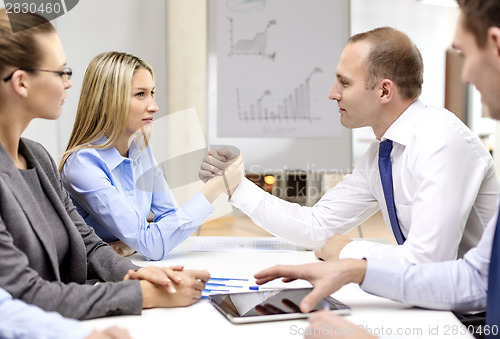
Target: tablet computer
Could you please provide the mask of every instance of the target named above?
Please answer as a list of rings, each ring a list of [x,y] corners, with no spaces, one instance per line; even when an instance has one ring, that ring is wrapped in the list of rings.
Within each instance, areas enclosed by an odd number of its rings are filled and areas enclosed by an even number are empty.
[[[308,314],[301,312],[299,307],[300,303],[305,296],[312,291],[312,288],[301,288],[297,289],[285,289],[238,293],[209,295],[208,299],[228,320],[235,324],[282,320],[307,318]],[[341,314],[346,314],[350,313],[350,307],[331,297],[321,299],[311,312],[324,309],[325,305],[333,312]]]

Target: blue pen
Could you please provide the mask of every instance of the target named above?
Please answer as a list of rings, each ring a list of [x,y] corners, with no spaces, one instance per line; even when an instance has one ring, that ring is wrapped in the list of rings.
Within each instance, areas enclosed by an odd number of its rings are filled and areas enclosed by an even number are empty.
[[[230,280],[239,281],[248,281],[248,279],[231,278],[220,278],[212,277],[208,280],[226,281]]]
[[[261,290],[265,289],[274,290],[279,289],[281,288],[271,287],[255,286],[249,286],[249,290]]]
[[[236,288],[241,288],[244,286],[239,286],[229,285],[218,283],[211,283],[209,282],[204,285],[211,286],[220,286]]]

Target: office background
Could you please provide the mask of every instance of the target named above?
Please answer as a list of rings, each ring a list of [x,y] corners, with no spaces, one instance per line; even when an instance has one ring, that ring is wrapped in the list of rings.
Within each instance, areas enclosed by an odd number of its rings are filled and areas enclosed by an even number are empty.
[[[154,67],[157,90],[157,98],[160,109],[158,118],[191,107],[195,108],[203,131],[207,130],[207,64],[207,40],[208,14],[207,0],[81,0],[75,8],[53,22],[66,50],[68,65],[74,69],[73,87],[69,90],[62,117],[57,121],[34,121],[26,131],[24,136],[40,141],[58,161],[68,141],[75,115],[84,70],[91,58],[103,51],[112,50],[126,51],[140,56]],[[454,2],[447,0],[350,0],[350,30],[353,34],[381,26],[392,26],[408,34],[420,49],[424,60],[424,85],[421,100],[428,105],[443,106],[445,98],[445,51],[450,47],[458,13],[458,8],[447,5]],[[495,144],[497,124],[481,116],[477,95],[471,91],[469,103],[469,127],[479,135],[492,135],[488,142]],[[352,131],[352,160],[356,161],[375,137],[370,128],[363,128]],[[178,143],[191,137],[181,129],[169,131],[168,139]],[[196,171],[200,162],[187,157],[179,166]],[[155,153],[168,152],[168,148],[156,146]],[[183,197],[178,197],[180,203],[192,193],[188,193]],[[331,85],[336,77],[331,73]],[[325,98],[330,88],[324,88]],[[500,158],[496,156],[497,167]],[[161,158],[169,158],[165,153]]]

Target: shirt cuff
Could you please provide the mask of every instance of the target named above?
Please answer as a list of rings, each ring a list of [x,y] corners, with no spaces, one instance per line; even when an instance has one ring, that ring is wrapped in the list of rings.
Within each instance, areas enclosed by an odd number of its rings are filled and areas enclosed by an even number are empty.
[[[252,214],[255,210],[259,204],[261,200],[268,193],[263,190],[259,187],[246,178],[243,179],[231,197],[230,202],[233,206],[243,211],[248,215]]]
[[[396,300],[401,300],[401,283],[404,271],[404,265],[396,262],[389,262],[371,258],[367,258],[367,267],[363,281],[360,286],[365,291],[372,294],[386,298]]]
[[[361,240],[354,240],[345,245],[339,254],[339,259],[346,259],[350,258],[355,259],[361,259],[365,258],[368,254],[370,249],[380,244],[378,244],[373,242]]]
[[[197,228],[200,225],[213,213],[215,209],[212,205],[201,192],[197,192],[194,196],[187,201],[182,207],[185,213],[190,216],[196,225]]]

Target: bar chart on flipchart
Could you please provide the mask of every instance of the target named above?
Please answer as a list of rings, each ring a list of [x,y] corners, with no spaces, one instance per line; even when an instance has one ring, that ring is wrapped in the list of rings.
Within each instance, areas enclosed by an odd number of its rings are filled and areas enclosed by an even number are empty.
[[[271,90],[265,90],[255,101],[250,103],[248,107],[242,108],[240,102],[239,88],[236,88],[236,95],[238,110],[238,119],[246,121],[256,121],[275,122],[304,121],[312,122],[314,120],[321,120],[321,116],[315,113],[311,108],[311,97],[315,93],[311,93],[310,86],[311,77],[316,73],[322,72],[320,68],[315,68],[305,80],[292,89],[288,95],[285,95],[283,99],[279,101],[276,107],[266,105],[266,99],[272,95]]]
[[[328,92],[335,79],[335,68],[341,48],[345,39],[340,34],[340,23],[334,19],[338,9],[338,1],[333,0],[226,0],[217,2],[217,50],[219,101],[218,135],[225,137],[332,137],[339,136],[340,128],[336,105],[327,99]],[[335,34],[339,34],[339,39],[331,39]]]
[[[335,71],[341,52],[349,36],[349,2],[345,0],[209,0],[209,42],[209,78],[208,133],[210,141],[220,144],[229,143],[242,148],[261,145],[267,148],[270,143],[277,150],[295,149],[295,155],[303,147],[303,151],[313,157],[309,149],[320,149],[328,144],[330,148],[350,146],[349,132],[340,125],[337,102],[328,99],[329,90],[336,80]],[[252,150],[246,150],[246,161],[253,162]],[[292,145],[301,139],[300,146]]]

